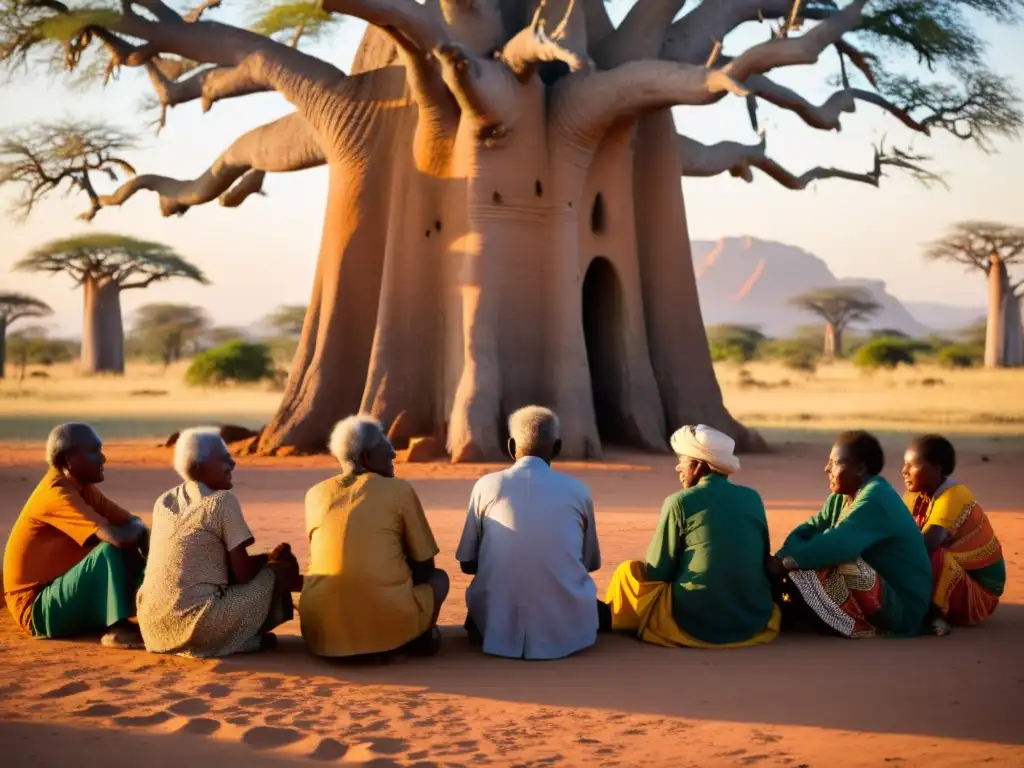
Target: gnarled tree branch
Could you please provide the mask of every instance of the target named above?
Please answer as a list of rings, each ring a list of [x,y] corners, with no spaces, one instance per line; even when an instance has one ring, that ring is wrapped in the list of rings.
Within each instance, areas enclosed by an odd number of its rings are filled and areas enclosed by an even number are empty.
[[[564,22],[549,36],[545,29],[545,21],[541,16],[545,5],[540,2],[530,25],[522,30],[506,44],[501,54],[501,58],[520,82],[526,82],[532,77],[541,62],[561,62],[566,64],[572,73],[587,69],[589,65],[588,59],[561,45],[559,41],[564,40]]]
[[[610,126],[619,120],[634,117],[644,112],[679,105],[697,105],[711,103],[728,91],[743,96],[745,92],[726,72],[702,67],[658,60],[647,60],[627,63],[612,70],[565,78],[556,88],[552,110],[552,124],[565,139],[584,146],[596,146]]]
[[[325,162],[325,156],[310,124],[297,112],[248,132],[237,140],[199,177],[187,181],[151,174],[138,176],[123,185],[112,194],[100,197],[101,206],[120,206],[142,189],[159,193],[162,216],[183,215],[190,207],[206,203],[222,195],[222,204],[232,208],[260,188],[265,172],[290,172],[318,166]],[[232,185],[239,180],[244,189],[238,192],[231,192]]]
[[[643,59],[656,58],[660,52],[670,24],[685,4],[686,0],[637,0],[619,26],[606,38],[592,48],[592,57],[605,69],[610,69],[623,63]]]

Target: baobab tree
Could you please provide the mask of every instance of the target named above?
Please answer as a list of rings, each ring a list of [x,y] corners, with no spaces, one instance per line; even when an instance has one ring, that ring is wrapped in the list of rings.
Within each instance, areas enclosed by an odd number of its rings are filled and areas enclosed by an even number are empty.
[[[814,290],[792,297],[790,304],[805,311],[816,315],[825,322],[823,356],[830,360],[843,355],[843,334],[850,324],[867,320],[882,308],[867,289],[856,287],[839,287]]]
[[[924,252],[927,260],[958,263],[985,274],[988,287],[988,298],[984,363],[986,367],[1014,367],[1024,365],[1024,333],[1022,329],[1021,302],[1024,291],[1024,278],[1015,280],[1011,272],[1014,266],[1024,264],[1024,227],[985,221],[966,221],[955,224],[946,236],[932,243]]]
[[[27,318],[36,318],[52,314],[52,309],[43,301],[25,294],[13,292],[0,292],[0,379],[5,377],[5,368],[7,329],[16,321]]]
[[[181,359],[189,346],[194,351],[211,325],[209,318],[201,307],[185,304],[163,303],[151,303],[138,308],[135,313],[132,336],[143,354],[161,360],[165,367]]]
[[[324,0],[318,4],[277,6],[253,30],[207,20],[216,0],[184,13],[160,0],[126,0],[115,10],[81,9],[65,0],[11,0],[1,48],[8,63],[59,61],[78,71],[116,72],[123,67],[145,68],[165,120],[168,108],[197,100],[207,111],[218,101],[272,90],[286,97],[296,112],[244,134],[192,180],[139,174],[108,194],[91,195],[87,217],[145,191],[156,192],[165,216],[214,200],[233,207],[262,188],[266,174],[329,166],[325,221],[311,300],[280,409],[261,436],[260,451],[322,449],[333,421],[358,409],[378,416],[398,445],[413,435],[444,438],[454,461],[501,457],[503,414],[531,401],[554,406],[561,415],[565,456],[600,456],[602,441],[664,450],[668,431],[685,422],[707,422],[733,435],[744,450],[764,444],[727,414],[711,363],[690,259],[680,176],[728,172],[749,180],[755,167],[794,190],[831,177],[876,185],[892,170],[931,180],[921,154],[879,146],[872,167],[863,172],[818,168],[797,174],[770,162],[765,143],[705,146],[677,134],[669,109],[710,104],[732,95],[746,99],[754,128],[762,101],[793,112],[813,128],[838,131],[842,114],[869,103],[921,135],[944,131],[980,144],[1018,130],[1022,121],[1012,89],[988,68],[971,17],[1016,23],[1022,0],[853,0],[734,0],[699,3],[680,16],[685,0],[638,0],[616,29],[599,0]],[[370,22],[349,73],[303,51],[304,30],[322,27],[336,13]],[[816,63],[827,48],[835,52],[839,88],[818,106],[771,78],[779,68]],[[732,31],[759,20],[771,27],[766,41],[735,53],[728,45]],[[890,73],[881,63],[908,53],[908,70]]]
[[[34,250],[15,264],[17,270],[68,274],[84,291],[84,311],[81,353],[81,369],[87,373],[124,373],[124,334],[120,296],[123,291],[146,288],[154,283],[178,277],[186,278],[205,284],[207,280],[201,271],[165,245],[115,234],[96,233],[55,240]]]

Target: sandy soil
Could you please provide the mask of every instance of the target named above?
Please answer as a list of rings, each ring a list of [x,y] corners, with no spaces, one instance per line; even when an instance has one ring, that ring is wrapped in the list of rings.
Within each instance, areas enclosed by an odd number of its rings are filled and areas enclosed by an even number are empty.
[[[469,648],[461,631],[466,577],[455,573],[451,598],[441,614],[446,643],[438,658],[371,667],[334,666],[305,654],[295,622],[284,627],[281,647],[270,653],[207,662],[103,650],[94,642],[33,641],[22,636],[4,611],[0,627],[0,764],[14,766],[119,765],[271,765],[313,761],[380,766],[741,766],[1024,766],[1024,658],[1019,651],[1024,629],[1024,483],[1019,479],[1024,451],[995,443],[964,450],[959,477],[979,492],[1001,536],[1011,572],[1004,603],[988,625],[940,639],[850,642],[837,639],[785,636],[771,646],[718,652],[669,650],[641,645],[627,637],[603,637],[595,648],[571,659],[543,664],[486,658]],[[602,589],[618,561],[643,555],[662,498],[676,487],[671,458],[620,454],[601,464],[561,466],[590,483],[596,503],[605,567],[595,576]],[[334,471],[328,458],[245,461],[237,474],[237,490],[260,548],[288,539],[304,560],[301,502],[305,489]],[[772,455],[745,459],[740,481],[756,487],[766,499],[774,542],[818,507],[824,495],[822,446],[791,443]],[[420,492],[442,551],[440,563],[457,572],[453,556],[471,483],[487,468],[435,464],[400,467]],[[111,445],[106,493],[144,517],[158,494],[175,483],[167,451],[139,445]],[[0,534],[4,537],[41,472],[40,446],[0,446]],[[896,445],[889,477],[896,480]]]

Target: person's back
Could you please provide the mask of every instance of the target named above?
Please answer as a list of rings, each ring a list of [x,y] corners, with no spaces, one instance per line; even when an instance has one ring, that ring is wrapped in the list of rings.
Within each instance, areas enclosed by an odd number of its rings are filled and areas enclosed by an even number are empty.
[[[310,545],[310,559],[300,602],[302,634],[313,653],[325,656],[350,656],[386,652],[402,646],[428,629],[433,606],[429,585],[414,586],[409,560],[428,560],[438,551],[413,488],[403,480],[371,473],[334,477],[311,488],[306,499],[306,524]]]
[[[754,490],[732,483],[721,474],[710,474],[697,484],[668,498],[664,504],[679,521],[679,530],[670,524],[666,533],[680,536],[679,543],[652,541],[648,557],[647,579],[673,582],[673,615],[682,629],[702,641],[717,644],[740,642],[754,636],[766,626],[773,613],[771,586],[764,569],[765,560],[770,551],[768,528],[762,499]],[[681,558],[665,558],[660,554],[673,546],[683,547]]]
[[[477,561],[478,572],[466,595],[470,615],[482,637],[485,653],[516,658],[542,659],[563,657],[594,644],[598,628],[596,587],[589,573],[601,566],[590,493],[580,481],[552,470],[544,460],[527,455],[509,469],[480,478],[473,491],[466,526],[456,557],[462,563]]]

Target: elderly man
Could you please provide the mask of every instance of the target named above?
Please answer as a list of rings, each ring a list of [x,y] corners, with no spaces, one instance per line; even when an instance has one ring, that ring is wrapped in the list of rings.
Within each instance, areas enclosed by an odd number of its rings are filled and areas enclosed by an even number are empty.
[[[306,528],[310,544],[310,560],[301,595],[299,610],[303,637],[313,653],[325,657],[383,659],[398,650],[427,655],[438,651],[441,638],[436,626],[440,609],[449,591],[448,575],[435,567],[434,559],[439,550],[416,492],[406,481],[393,477],[395,453],[379,422],[358,414],[336,424],[330,439],[330,450],[343,468],[340,475],[315,485],[305,499]]]
[[[771,585],[764,567],[770,552],[769,533],[762,499],[754,490],[730,482],[728,477],[741,467],[734,453],[734,441],[723,433],[703,425],[684,427],[673,434],[669,443],[679,458],[677,467],[683,490],[665,499],[659,524],[648,550],[646,563],[632,560],[618,566],[606,596],[611,608],[613,629],[633,631],[644,641],[665,646],[708,647],[737,647],[769,642],[777,636],[781,620],[780,609],[773,604]]]
[[[147,546],[148,532],[142,521],[106,498],[96,486],[104,480],[104,459],[101,440],[89,425],[68,422],[53,429],[47,442],[46,455],[49,468],[20,513],[5,547],[3,576],[6,603],[15,620],[30,635],[48,638],[71,637],[105,630],[103,644],[118,647],[142,647],[138,629],[128,619],[135,616],[135,599],[143,564],[142,550]]]
[[[582,482],[553,470],[549,464],[560,453],[559,422],[553,411],[531,405],[510,416],[508,451],[516,463],[508,469],[481,477],[472,491],[466,523],[456,555],[464,572],[475,576],[466,595],[468,612],[466,628],[472,640],[481,644],[485,653],[512,658],[551,659],[564,657],[594,645],[600,624],[607,628],[611,617],[599,618],[599,610],[608,608],[596,600],[596,587],[589,573],[600,568],[601,562],[593,504],[588,490]]]

